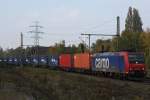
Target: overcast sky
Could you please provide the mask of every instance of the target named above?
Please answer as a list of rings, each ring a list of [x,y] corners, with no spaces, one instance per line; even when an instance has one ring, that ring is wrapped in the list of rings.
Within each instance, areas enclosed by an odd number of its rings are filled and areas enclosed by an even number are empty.
[[[128,11],[129,5],[138,9],[143,22],[143,28],[145,28],[150,27],[150,13],[149,15],[150,10],[149,3],[150,5],[150,0],[0,0],[0,46],[4,48],[14,48],[19,46],[20,42],[19,38],[20,36],[20,32],[23,32],[24,36],[24,44],[33,44],[32,34],[28,33],[27,32],[33,29],[28,26],[34,25],[33,21],[39,21],[44,28],[40,30],[46,33],[42,35],[41,34],[42,38],[40,41],[40,45],[48,46],[52,45],[56,42],[58,42],[62,40],[66,40],[66,44],[76,44],[81,42],[80,34],[83,32],[90,33],[116,34],[116,16],[120,16],[121,24],[121,30],[125,29],[124,28],[124,25],[125,19]],[[106,38],[104,37],[92,37],[92,41],[94,42],[97,38],[104,39]],[[83,40],[88,41],[86,38],[82,38]]]

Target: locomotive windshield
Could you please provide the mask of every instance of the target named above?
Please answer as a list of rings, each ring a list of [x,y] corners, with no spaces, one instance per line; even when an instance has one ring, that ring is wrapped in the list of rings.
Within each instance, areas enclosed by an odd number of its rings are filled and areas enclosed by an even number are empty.
[[[128,55],[129,61],[129,63],[141,64],[144,63],[144,54],[130,54]]]

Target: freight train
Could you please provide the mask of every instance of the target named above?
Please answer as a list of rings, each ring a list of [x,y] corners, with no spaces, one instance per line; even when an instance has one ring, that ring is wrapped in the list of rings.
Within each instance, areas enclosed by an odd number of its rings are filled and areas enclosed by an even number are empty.
[[[144,61],[144,54],[139,52],[105,52],[101,53],[97,53],[93,54],[87,53],[69,54],[51,55],[43,56],[39,56],[21,57],[14,57],[0,58],[0,63],[3,64],[19,66],[17,65],[31,66],[29,65],[36,66],[47,66],[48,68],[55,69],[59,69],[67,71],[81,72],[86,73],[86,72],[98,74],[102,74],[113,77],[117,75],[121,76],[122,77],[133,77],[144,78],[146,75],[146,67]]]

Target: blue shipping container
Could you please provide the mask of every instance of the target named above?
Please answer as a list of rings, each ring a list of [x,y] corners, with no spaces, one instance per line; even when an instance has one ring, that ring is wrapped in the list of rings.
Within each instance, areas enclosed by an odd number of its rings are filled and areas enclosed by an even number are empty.
[[[34,65],[38,65],[38,57],[36,56],[31,56],[31,64]]]
[[[4,60],[8,63],[6,64],[15,65],[19,65],[19,58],[15,57],[8,57],[6,61],[6,59]]]
[[[48,63],[48,56],[40,56],[39,59],[39,65],[45,65],[45,67]]]
[[[48,61],[48,57],[46,56],[32,56],[31,59],[31,63],[34,65],[45,65],[43,66],[47,65]]]
[[[0,57],[0,63],[4,62],[3,61],[2,57],[1,59]]]
[[[19,65],[20,63],[20,58],[18,57],[14,57],[13,60],[13,65]]]
[[[21,63],[24,65],[29,65],[33,62],[31,62],[31,57],[24,57],[21,59]]]
[[[59,56],[57,55],[52,55],[48,56],[48,66],[53,69],[57,68],[59,65]]]
[[[3,58],[3,62],[6,64],[8,64],[8,58]]]
[[[8,57],[7,62],[9,64],[14,64],[14,58],[10,57]]]

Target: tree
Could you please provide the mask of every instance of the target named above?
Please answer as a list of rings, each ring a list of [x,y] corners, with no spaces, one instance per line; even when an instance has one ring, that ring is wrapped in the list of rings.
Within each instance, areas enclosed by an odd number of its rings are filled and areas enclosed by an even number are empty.
[[[125,32],[132,33],[139,33],[143,32],[142,25],[143,25],[142,22],[141,18],[137,9],[133,8],[132,10],[132,7],[129,7],[129,9],[126,20],[125,23],[126,21],[125,26]]]
[[[118,40],[119,50],[127,50],[140,51],[142,48],[141,42],[140,38],[139,38],[142,32],[143,32],[142,25],[143,25],[141,19],[141,18],[137,9],[130,7],[129,8],[129,9],[125,23],[125,30],[122,32],[121,37],[117,38],[119,39],[114,38],[113,41],[113,46],[114,44],[115,46],[117,42],[115,41]],[[116,45],[115,48],[113,49],[117,50],[116,47]]]
[[[3,57],[4,55],[3,49],[0,47],[0,57]]]
[[[71,47],[71,51],[69,52],[72,54],[76,53],[77,47],[73,44],[73,45],[69,47]]]
[[[59,43],[55,43],[55,46],[54,46],[56,49],[58,53],[58,54],[63,53],[65,53],[65,49],[64,51],[65,47],[65,40],[63,40]]]
[[[144,49],[142,49],[145,53],[145,61],[147,65],[147,67],[149,67],[150,69],[150,32],[148,29],[147,32],[143,32],[140,36],[142,47]]]
[[[132,7],[129,7],[129,9],[126,20],[125,23],[126,21],[125,26],[125,32],[132,32],[132,15],[133,17],[132,11]]]
[[[139,33],[143,32],[142,25],[143,25],[141,20],[141,16],[140,18],[138,10],[134,8],[133,10],[132,21],[133,27],[132,25],[133,29],[134,34],[135,33]]]
[[[97,52],[108,51],[112,51],[112,49],[111,44],[112,46],[111,40],[107,39],[109,40],[103,40],[99,39],[95,42],[97,43],[93,43],[91,49],[92,47],[92,52]]]
[[[150,56],[150,32],[144,32],[140,35],[140,39],[142,46],[143,49],[141,50],[145,51],[148,56]]]
[[[87,46],[87,45],[83,43],[79,43],[78,48],[77,46],[78,50],[78,53],[83,53],[88,51]]]

